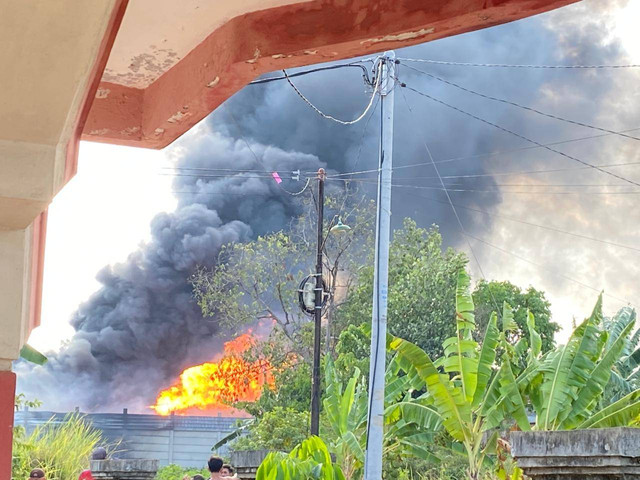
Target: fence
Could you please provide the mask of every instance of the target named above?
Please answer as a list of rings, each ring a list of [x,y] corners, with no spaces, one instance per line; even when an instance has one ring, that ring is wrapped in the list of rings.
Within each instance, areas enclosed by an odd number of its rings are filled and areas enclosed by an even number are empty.
[[[122,414],[87,414],[86,418],[98,429],[102,431],[108,442],[121,442],[116,455],[121,458],[153,459],[158,460],[161,466],[173,463],[186,467],[203,467],[211,454],[211,446],[234,430],[238,419],[230,417],[170,416],[165,417],[154,415],[128,414],[125,408]],[[30,434],[36,426],[49,422],[62,423],[66,414],[60,413],[24,410],[15,413],[15,425],[22,425]],[[217,452],[221,455],[226,455],[227,449],[223,447]]]

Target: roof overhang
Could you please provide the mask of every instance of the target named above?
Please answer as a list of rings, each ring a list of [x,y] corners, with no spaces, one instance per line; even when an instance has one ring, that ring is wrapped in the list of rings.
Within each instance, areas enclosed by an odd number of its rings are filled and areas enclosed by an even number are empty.
[[[150,148],[163,148],[188,130],[228,98],[256,77],[266,72],[364,55],[434,40],[496,25],[534,15],[572,3],[578,0],[389,0],[382,1],[354,0],[329,1],[325,0],[239,0],[232,2],[153,0],[137,0],[129,4],[83,131],[81,139]]]

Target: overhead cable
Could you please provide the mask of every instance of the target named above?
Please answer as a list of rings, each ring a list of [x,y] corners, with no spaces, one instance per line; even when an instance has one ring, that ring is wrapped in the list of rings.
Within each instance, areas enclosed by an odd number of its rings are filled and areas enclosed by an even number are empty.
[[[462,209],[479,213],[493,217],[503,219],[517,223],[563,234],[574,237],[592,241],[619,248],[631,250],[636,252],[640,252],[640,248],[630,246],[589,236],[572,232],[546,225],[542,225],[505,215],[494,213],[484,210],[453,203],[455,206]],[[433,201],[438,203],[447,204],[447,202],[430,197],[426,197],[421,195],[417,195],[418,197]]]
[[[243,130],[236,118],[231,109],[229,107],[228,111],[232,119],[238,130],[239,135],[251,153],[257,163],[264,168],[266,173],[273,176],[273,172],[269,172],[266,168],[263,163],[259,158],[243,134]],[[292,192],[286,189],[282,186],[280,182],[276,181],[276,185],[283,191],[288,194],[292,196],[296,196],[302,194],[306,189],[309,184],[309,182],[298,192]]]
[[[454,87],[471,94],[487,99],[516,107],[525,110],[553,119],[561,121],[583,127],[608,133],[635,140],[640,140],[640,138],[625,134],[625,133],[603,128],[551,114],[541,111],[535,108],[524,105],[508,100],[481,93],[453,82],[424,71],[420,70],[409,65],[404,65],[408,68],[438,81]]]
[[[603,173],[633,185],[640,187],[640,183],[629,179],[604,169],[585,161],[543,144],[483,118],[454,106],[428,94],[415,89],[409,86],[405,83],[401,83],[401,86],[406,88],[437,103],[439,103],[451,109],[505,132],[552,152],[579,163],[599,171]]]
[[[356,123],[363,119],[372,106],[379,88],[380,75],[376,73],[376,78],[372,93],[368,103],[365,109],[355,120],[345,121],[323,112],[310,101],[296,86],[291,80],[290,77],[284,69],[282,71],[289,84],[303,101],[317,113],[324,118],[343,125],[351,125]]]
[[[503,150],[492,152],[483,153],[440,160],[436,160],[435,163],[439,164],[455,162],[476,158],[497,156],[529,150],[532,150],[549,146],[553,146],[609,136],[609,132],[603,134],[593,135],[572,139],[543,144],[543,146],[532,145],[513,149]],[[345,172],[331,175],[332,177],[371,173],[377,172],[377,168],[355,172]],[[397,170],[422,166],[431,165],[431,162],[420,162],[412,164],[399,166],[394,166],[393,171]],[[613,167],[633,165],[638,165],[640,162],[630,162],[628,163],[620,163],[601,165],[597,165],[600,167]],[[584,166],[582,167],[552,170],[548,170],[548,172],[557,171],[567,171],[579,169],[587,169],[591,166]],[[638,127],[620,132],[623,133],[640,130]],[[306,172],[310,174],[315,172]],[[445,175],[443,178],[447,178]]]
[[[344,68],[362,68],[364,81],[370,82],[368,72],[365,66],[361,64],[367,60],[363,60],[361,61],[352,62],[345,64],[341,64],[315,68],[303,71],[291,73],[282,76],[261,78],[254,80],[248,84],[252,85],[268,83],[275,81],[285,80],[288,78],[292,78],[322,71],[339,69]]]
[[[477,67],[506,68],[521,68],[544,69],[612,69],[635,68],[640,68],[640,64],[601,65],[538,65],[516,64],[475,63],[443,61],[425,59],[405,58],[398,58],[399,61],[404,61],[435,64],[442,65]]]
[[[510,251],[472,234],[466,233],[465,235],[488,246],[513,257],[542,269],[548,271],[554,275],[558,276],[577,284],[581,286],[600,293],[603,289],[594,287],[574,278],[558,272],[542,264],[533,261],[523,256]],[[633,305],[628,300],[603,292],[604,296],[614,299],[626,305]],[[436,200],[434,199],[418,195],[418,197],[430,200]],[[448,203],[443,201],[437,201],[440,203]]]
[[[444,183],[431,151],[423,137],[421,137],[426,152],[439,179],[441,185],[446,195],[449,204],[453,212],[462,233],[466,240],[471,253],[477,265],[482,278],[486,280],[486,278],[481,264],[469,239],[460,217],[454,204]],[[413,117],[413,112],[404,92],[401,90],[407,108]],[[499,312],[499,307],[490,288],[489,292],[495,307]]]

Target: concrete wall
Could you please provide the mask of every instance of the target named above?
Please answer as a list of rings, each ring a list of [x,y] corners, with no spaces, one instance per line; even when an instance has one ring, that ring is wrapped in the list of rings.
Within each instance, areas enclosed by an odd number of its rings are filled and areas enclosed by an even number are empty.
[[[160,467],[173,463],[186,467],[204,467],[211,454],[211,447],[225,436],[235,430],[236,418],[222,417],[173,416],[167,417],[152,415],[124,414],[88,414],[87,419],[97,428],[101,430],[110,443],[121,442],[116,456],[120,458],[158,460]],[[24,426],[29,434],[37,426],[50,420],[55,423],[61,423],[66,415],[62,413],[31,411],[20,411],[15,414],[15,424]],[[217,453],[224,456],[229,452],[224,446]]]

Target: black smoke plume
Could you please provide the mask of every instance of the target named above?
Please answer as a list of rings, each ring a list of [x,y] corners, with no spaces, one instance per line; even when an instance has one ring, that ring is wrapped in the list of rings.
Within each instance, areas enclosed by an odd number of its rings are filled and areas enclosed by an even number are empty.
[[[192,299],[188,279],[198,264],[212,267],[221,245],[283,228],[298,211],[298,203],[267,175],[276,170],[286,180],[292,171],[312,172],[321,166],[342,172],[374,169],[377,165],[378,111],[374,111],[370,122],[347,127],[332,123],[314,114],[283,81],[244,88],[169,151],[177,168],[173,188],[180,201],[175,212],[159,214],[152,222],[152,239],[121,264],[106,266],[97,276],[103,287],[78,309],[71,321],[77,333],[43,368],[17,364],[20,390],[45,401],[45,407],[57,409],[118,410],[124,406],[141,411],[190,364],[210,359],[221,346],[221,333],[214,318],[203,318]],[[423,225],[439,223],[446,243],[466,249],[467,245],[434,176],[423,142],[428,142],[436,161],[487,154],[529,145],[523,141],[399,88],[396,93],[394,184],[436,187],[428,189],[395,188],[393,203],[394,225],[408,215]],[[609,10],[625,2],[593,0],[550,14],[398,51],[396,56],[480,62],[528,64],[543,63],[588,64],[611,63],[622,59],[620,44],[597,42],[608,28],[603,19]],[[411,64],[473,89],[596,123],[603,105],[593,99],[601,99],[621,83],[608,73],[514,69],[488,69]],[[504,197],[495,173],[556,166],[559,160],[547,152],[533,150],[507,155],[468,158],[441,164],[442,175],[487,174],[479,179],[456,179],[458,191],[454,202],[490,212],[514,198]],[[593,133],[471,96],[416,73],[400,64],[400,78],[415,88],[542,142],[551,142]],[[296,84],[320,108],[342,119],[353,119],[367,103],[368,93],[358,73],[349,69],[329,71],[296,78]],[[480,236],[496,231],[495,218],[459,211],[466,230]],[[503,259],[497,260],[481,245],[476,245],[490,275],[512,273]],[[606,149],[577,149],[574,154],[589,155],[592,163],[606,163]],[[207,176],[202,169],[258,170],[222,178]],[[299,190],[305,183],[287,180],[281,185],[290,191]],[[630,127],[637,114],[629,114],[614,128]],[[367,183],[353,182],[366,193],[372,190]],[[527,212],[521,196],[516,208]],[[420,167],[402,168],[417,163],[426,163]],[[561,99],[548,92],[562,92]],[[404,96],[414,113],[408,112]],[[591,14],[596,7],[602,16]],[[546,287],[557,285],[550,279]]]

